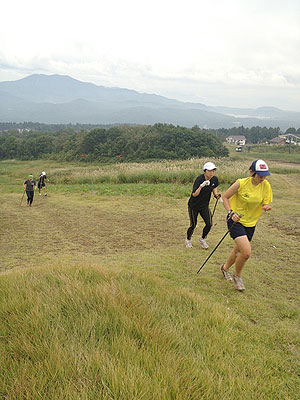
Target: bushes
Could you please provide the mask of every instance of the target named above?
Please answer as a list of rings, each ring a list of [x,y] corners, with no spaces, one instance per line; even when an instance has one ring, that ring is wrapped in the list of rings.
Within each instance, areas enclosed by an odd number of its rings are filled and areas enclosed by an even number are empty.
[[[0,154],[0,159],[9,159],[13,158],[25,160],[38,159],[45,156],[60,161],[105,162],[124,162],[141,161],[186,159],[204,157],[228,157],[228,150],[215,135],[206,130],[195,127],[191,129],[167,124],[156,124],[152,126],[131,126],[127,125],[112,127],[108,129],[98,128],[87,132],[83,131],[53,135],[53,133],[30,133],[22,135],[16,134],[3,134],[0,138],[1,149]]]
[[[165,124],[155,124],[154,126],[136,127],[131,127],[125,126],[112,128],[106,131],[106,135],[103,134],[103,129],[96,129],[88,133],[83,140],[84,144],[88,143],[87,137],[94,138],[95,147],[89,146],[88,158],[93,161],[106,162],[109,160],[128,161],[138,161],[168,159],[187,159],[195,157],[217,157],[228,156],[228,151],[222,143],[216,137],[211,134],[199,129],[191,129]],[[80,150],[88,150],[87,145],[80,146]]]

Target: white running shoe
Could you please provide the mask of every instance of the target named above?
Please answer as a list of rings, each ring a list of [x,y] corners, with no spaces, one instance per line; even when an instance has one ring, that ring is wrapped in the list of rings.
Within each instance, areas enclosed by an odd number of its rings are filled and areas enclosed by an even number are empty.
[[[192,248],[193,247],[192,244],[191,240],[185,239],[185,244],[186,248]]]
[[[242,278],[238,276],[234,275],[233,276],[233,282],[236,289],[240,291],[244,291],[245,290],[245,286],[244,286]]]
[[[200,245],[201,243],[202,248],[207,249],[208,249],[209,246],[208,245],[205,239],[204,239],[200,237],[199,240]]]
[[[224,278],[229,281],[232,281],[233,280],[230,274],[227,270],[224,269],[224,265],[226,264],[221,264],[220,269],[221,273],[222,273]]]

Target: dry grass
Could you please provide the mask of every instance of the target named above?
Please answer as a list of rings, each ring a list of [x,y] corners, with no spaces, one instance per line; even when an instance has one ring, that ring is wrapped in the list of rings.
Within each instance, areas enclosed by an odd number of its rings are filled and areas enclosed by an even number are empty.
[[[94,196],[87,199],[79,193],[66,197],[61,194],[52,195],[50,191],[49,197],[36,196],[31,208],[27,207],[25,200],[20,208],[20,197],[12,194],[6,196],[6,200],[3,204],[2,238],[0,248],[3,255],[1,269],[37,265],[41,257],[55,255],[53,256],[68,255],[76,260],[79,254],[104,255],[129,251],[136,251],[160,247],[165,247],[182,239],[182,233],[178,228],[183,222],[174,210],[170,211],[168,204],[161,198],[157,198],[154,203],[152,199],[131,197],[124,201],[124,197],[109,197],[101,198]],[[174,199],[174,204],[179,202]]]

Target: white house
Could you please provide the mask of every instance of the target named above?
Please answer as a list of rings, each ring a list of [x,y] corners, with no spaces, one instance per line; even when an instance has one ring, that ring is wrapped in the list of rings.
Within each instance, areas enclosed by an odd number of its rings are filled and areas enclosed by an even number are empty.
[[[296,133],[297,134],[284,133],[286,134],[279,135],[280,138],[284,138],[287,144],[292,143],[290,144],[295,144],[300,145],[300,135]]]
[[[226,142],[229,143],[234,144],[240,146],[244,146],[246,143],[246,137],[243,135],[233,135],[226,138]]]

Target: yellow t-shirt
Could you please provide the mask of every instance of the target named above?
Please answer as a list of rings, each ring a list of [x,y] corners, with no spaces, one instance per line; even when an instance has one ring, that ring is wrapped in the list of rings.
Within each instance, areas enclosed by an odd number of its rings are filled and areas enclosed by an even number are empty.
[[[230,199],[230,206],[233,211],[239,214],[243,214],[243,216],[240,220],[240,223],[247,227],[251,227],[255,226],[261,214],[262,210],[262,206],[268,204],[272,202],[272,191],[270,183],[266,180],[259,184],[255,186],[252,183],[252,177],[242,179],[238,179],[240,186],[237,193],[233,195]]]

